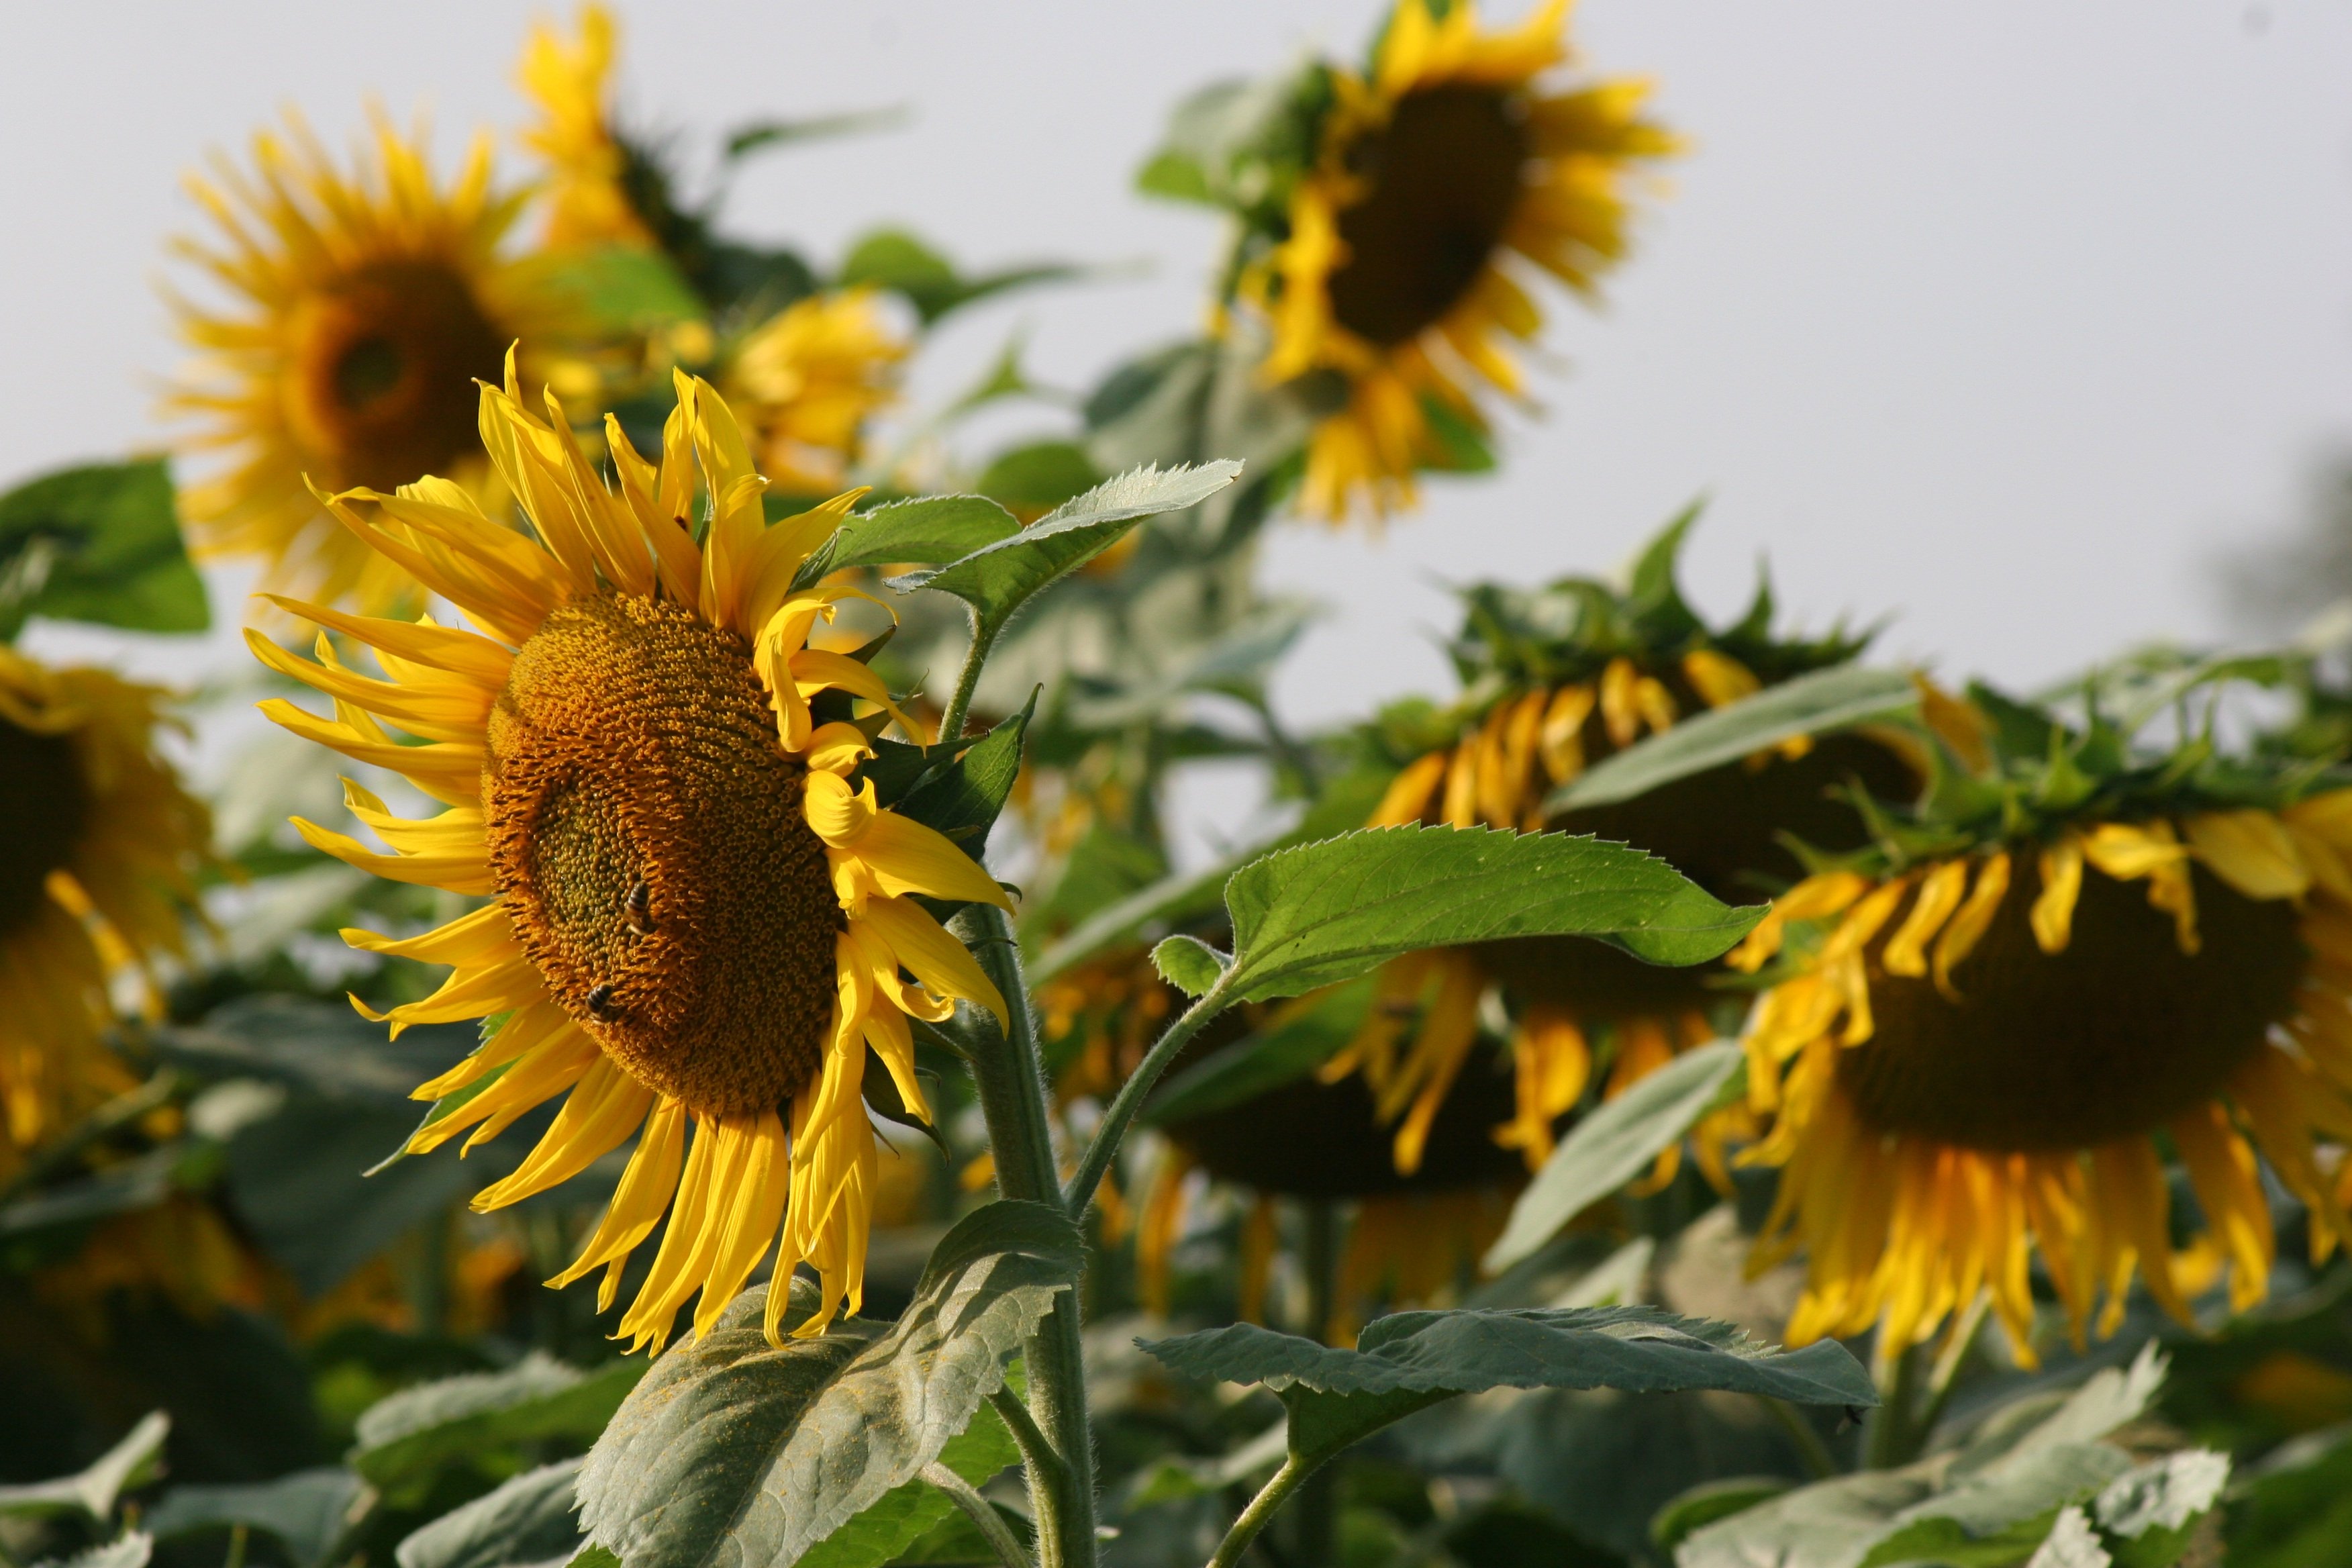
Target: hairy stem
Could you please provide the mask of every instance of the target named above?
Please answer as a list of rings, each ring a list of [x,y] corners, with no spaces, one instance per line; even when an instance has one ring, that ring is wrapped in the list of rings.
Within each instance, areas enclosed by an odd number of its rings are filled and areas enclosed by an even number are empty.
[[[1010,1030],[975,1050],[969,1058],[989,1135],[999,1190],[1005,1197],[1055,1204],[1061,1196],[1035,1024],[1009,917],[991,906],[972,906],[956,918],[955,928],[1005,1000],[1012,1016]],[[1024,1344],[1029,1411],[1038,1430],[1062,1462],[1059,1475],[1033,1464],[1025,1467],[1044,1568],[1093,1568],[1097,1557],[1092,1442],[1087,1403],[1078,1291],[1065,1291]]]
[[[1209,1568],[1234,1568],[1252,1542],[1290,1496],[1319,1465],[1319,1460],[1306,1459],[1294,1452],[1236,1519],[1210,1561]]]
[[[984,634],[978,613],[971,616],[971,642],[939,727],[938,743],[952,745],[963,737],[975,689],[993,640],[992,634]]]
[[[996,1510],[969,1483],[943,1464],[935,1462],[922,1468],[921,1479],[944,1493],[970,1519],[989,1543],[1004,1568],[1032,1568],[1027,1552]]]
[[[1074,1218],[1083,1215],[1126,1133],[1160,1076],[1186,1045],[1227,1005],[1227,978],[1222,977],[1163,1033],[1115,1096],[1070,1182],[1061,1192],[1062,1202]]]
[[[1019,1396],[1008,1388],[1001,1388],[988,1397],[990,1404],[1005,1424],[1028,1467],[1050,1478],[1057,1490],[1067,1485],[1067,1470]]]

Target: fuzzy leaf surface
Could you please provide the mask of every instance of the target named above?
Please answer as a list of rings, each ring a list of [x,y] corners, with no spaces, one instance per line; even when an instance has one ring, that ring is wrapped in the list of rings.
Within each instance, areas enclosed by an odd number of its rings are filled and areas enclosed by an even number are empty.
[[[411,1533],[394,1549],[398,1568],[506,1568],[572,1557],[581,1542],[574,1488],[584,1459],[577,1458],[539,1468],[520,1475]]]
[[[1076,1228],[1057,1208],[1035,1203],[996,1202],[968,1215],[942,1238],[908,1307],[894,1326],[853,1320],[818,1336],[771,1347],[763,1333],[766,1289],[749,1290],[730,1306],[709,1335],[664,1353],[600,1438],[581,1478],[582,1519],[592,1541],[635,1568],[792,1564],[911,1480],[971,1424],[985,1397],[1004,1384],[1006,1360],[1077,1276],[1082,1247]],[[814,1305],[814,1288],[799,1284],[790,1322]]]
[[[498,1373],[463,1374],[403,1390],[371,1406],[357,1422],[351,1464],[361,1475],[393,1499],[421,1492],[442,1465],[496,1448],[550,1438],[589,1439],[600,1433],[648,1368],[637,1359],[618,1360],[587,1373],[535,1352],[512,1367]]]
[[[344,1534],[364,1485],[354,1473],[340,1467],[320,1467],[302,1470],[263,1483],[180,1486],[168,1492],[143,1521],[158,1539],[207,1528],[240,1525],[275,1536],[297,1568],[314,1568],[326,1562]]]
[[[1916,712],[1920,697],[1910,677],[1905,672],[1848,665],[1823,669],[1780,683],[1727,706],[1700,713],[1609,757],[1552,793],[1544,805],[1551,815],[1632,799],[1676,780],[1729,763],[1792,738],[1809,736]]]
[[[1181,465],[1163,470],[1152,465],[1125,472],[1078,496],[1013,536],[984,546],[947,565],[888,579],[889,584],[903,593],[927,587],[961,598],[972,606],[982,637],[992,639],[1031,596],[1106,549],[1147,516],[1194,507],[1233,482],[1242,469],[1239,463],[1221,459],[1196,466]]]
[[[1534,1253],[1579,1214],[1635,1176],[1683,1135],[1709,1109],[1722,1085],[1738,1069],[1744,1057],[1738,1043],[1718,1041],[1684,1054],[1580,1120],[1516,1202],[1505,1229],[1482,1260],[1487,1272],[1497,1273]]]
[[[1264,857],[1234,872],[1224,893],[1236,941],[1232,995],[1257,1002],[1350,980],[1406,952],[1511,937],[1576,934],[1599,938],[1653,964],[1696,963],[1724,952],[1763,916],[1765,906],[1727,907],[1658,858],[1622,845],[1564,835],[1403,826],[1368,829]]]

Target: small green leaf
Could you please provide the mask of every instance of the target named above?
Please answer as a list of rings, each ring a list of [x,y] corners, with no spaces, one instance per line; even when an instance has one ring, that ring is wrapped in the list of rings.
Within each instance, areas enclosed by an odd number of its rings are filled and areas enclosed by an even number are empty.
[[[1402,826],[1366,830],[1260,858],[1234,874],[1225,889],[1236,945],[1231,992],[1238,1000],[1266,1000],[1356,978],[1404,952],[1512,937],[1575,934],[1604,940],[1651,963],[1696,963],[1723,953],[1762,917],[1765,905],[1736,909],[1724,905],[1659,859],[1622,845],[1571,836],[1445,827]]]
[[[1695,716],[1607,758],[1553,793],[1544,806],[1552,815],[1632,799],[1679,779],[1721,766],[1796,737],[1813,735],[1916,712],[1919,696],[1912,679],[1902,671],[1841,665],[1789,680],[1736,702]]]
[[[375,1404],[359,1417],[351,1465],[395,1503],[423,1497],[436,1471],[452,1461],[480,1458],[486,1451],[558,1437],[585,1440],[596,1436],[647,1369],[644,1361],[622,1359],[586,1373],[536,1352],[499,1373],[468,1373],[408,1388]]]
[[[0,497],[0,640],[12,639],[29,616],[83,621],[141,632],[196,632],[207,629],[209,614],[204,583],[186,554],[179,528],[173,487],[163,459],[144,459],[119,464],[76,467],[34,479]]]
[[[1562,1141],[1515,1204],[1505,1231],[1484,1256],[1482,1267],[1496,1274],[1536,1252],[1576,1215],[1643,1171],[1711,1108],[1720,1089],[1745,1059],[1738,1043],[1718,1041],[1685,1053],[1583,1117]]]
[[[2115,1559],[2105,1549],[2080,1507],[2067,1507],[2056,1517],[2049,1532],[2026,1563],[2026,1568],[2113,1568]],[[1995,1567],[2005,1568],[2007,1558]],[[1958,1564],[1957,1568],[1970,1568],[1969,1564]]]
[[[1152,950],[1153,963],[1162,977],[1189,994],[1198,997],[1211,988],[1224,972],[1231,960],[1197,938],[1181,933],[1168,937]]]
[[[1178,1373],[1202,1381],[1263,1384],[1280,1396],[1290,1413],[1289,1445],[1292,1454],[1316,1462],[1407,1414],[1457,1394],[1503,1388],[1612,1388],[1634,1394],[1726,1389],[1808,1404],[1869,1406],[1878,1400],[1868,1374],[1842,1346],[1825,1341],[1791,1352],[1759,1346],[1732,1326],[1640,1307],[1403,1311],[1375,1320],[1360,1332],[1356,1350],[1343,1350],[1244,1323],[1160,1342],[1139,1342],[1139,1347]]]
[[[895,810],[952,838],[976,860],[980,858],[989,831],[1013,787],[1022,765],[1024,738],[1038,696],[1034,690],[1024,710],[1003,719],[979,740],[965,744],[959,754],[946,742],[928,749],[940,758],[893,805]]]
[[[346,1532],[365,1487],[355,1474],[340,1467],[322,1467],[302,1470],[263,1483],[179,1486],[167,1492],[143,1521],[152,1533],[162,1539],[197,1530],[241,1525],[272,1535],[284,1547],[295,1568],[316,1568],[327,1561]]]
[[[168,1415],[159,1409],[143,1417],[100,1458],[78,1474],[47,1481],[0,1487],[0,1517],[36,1517],[78,1512],[101,1526],[110,1520],[120,1494],[145,1483],[159,1471],[163,1444],[172,1426]]]
[[[1307,1075],[1348,1045],[1358,1032],[1372,996],[1371,982],[1363,980],[1335,987],[1255,1035],[1218,1050],[1173,1077],[1157,1090],[1142,1120],[1149,1125],[1171,1125],[1243,1103]]]
[[[570,1558],[581,1543],[574,1484],[585,1458],[575,1458],[525,1472],[406,1536],[394,1550],[398,1568],[509,1568]]]
[[[902,105],[868,110],[854,110],[795,120],[762,120],[740,126],[729,133],[722,146],[723,157],[731,163],[756,153],[813,141],[898,128],[908,122],[910,110]]]
[[[730,1305],[709,1334],[664,1353],[597,1442],[579,1483],[583,1521],[592,1539],[634,1568],[695,1568],[719,1559],[784,1568],[911,1480],[970,1426],[984,1399],[1005,1383],[1004,1362],[1077,1277],[1082,1246],[1076,1228],[1056,1206],[999,1201],[969,1214],[940,1242],[909,1305],[894,1326],[851,1319],[817,1336],[771,1347],[762,1330],[768,1287],[754,1288]],[[796,1281],[793,1322],[816,1303],[814,1287]]]
[[[1014,288],[1038,282],[1063,280],[1081,276],[1082,268],[1067,264],[1044,264],[1008,268],[971,278],[962,277],[947,258],[911,233],[895,228],[872,232],[855,243],[841,269],[839,282],[844,288],[867,283],[892,290],[905,297],[926,326],[959,307]]]
[[[951,563],[1019,533],[1021,525],[1000,503],[982,495],[930,496],[885,504],[851,516],[796,574],[794,587],[803,587],[834,572],[851,567]]]
[[[902,593],[926,587],[954,595],[971,605],[983,637],[990,640],[1032,595],[1099,553],[1146,517],[1193,507],[1234,481],[1241,465],[1222,459],[1195,467],[1135,468],[1093,489],[1020,531],[942,567],[888,579]]]

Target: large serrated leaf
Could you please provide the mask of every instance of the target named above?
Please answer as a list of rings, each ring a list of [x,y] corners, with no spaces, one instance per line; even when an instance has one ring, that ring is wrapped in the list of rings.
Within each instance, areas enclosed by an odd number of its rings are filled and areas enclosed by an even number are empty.
[[[1005,1361],[1078,1275],[1081,1244],[1076,1227],[1056,1207],[1009,1200],[988,1205],[960,1221],[940,1243],[910,1304],[893,1327],[856,1320],[775,1349],[763,1337],[766,1288],[748,1291],[728,1308],[709,1335],[663,1354],[596,1444],[580,1482],[583,1523],[593,1541],[635,1568],[702,1568],[705,1564],[746,1563],[784,1568],[919,1475],[973,1419],[983,1400],[1004,1384]],[[803,1318],[815,1302],[814,1289],[801,1282],[788,1321]]]
[[[124,1436],[89,1466],[75,1475],[34,1483],[0,1487],[0,1518],[79,1512],[94,1522],[104,1523],[110,1516],[119,1495],[154,1476],[160,1465],[163,1444],[172,1427],[169,1416],[160,1409],[142,1417]]]
[[[898,1486],[808,1552],[801,1560],[802,1568],[871,1568],[895,1560],[956,1512],[946,1493],[919,1479]],[[971,1484],[982,1485],[1020,1459],[1019,1448],[994,1409],[982,1405],[968,1427],[946,1445],[936,1460]]]
[[[1578,837],[1474,828],[1402,826],[1369,829],[1264,857],[1234,872],[1224,892],[1235,938],[1232,995],[1262,1001],[1351,979],[1405,952],[1512,937],[1572,934],[1599,938],[1652,963],[1689,965],[1723,953],[1762,917],[1765,906],[1727,907],[1661,860],[1626,846]]]
[[[1483,1268],[1496,1274],[1536,1252],[1577,1215],[1639,1173],[1704,1114],[1743,1058],[1740,1046],[1722,1040],[1685,1053],[1579,1121],[1516,1202],[1504,1231],[1484,1257]]]
[[[173,487],[163,461],[152,458],[119,464],[76,467],[34,479],[0,497],[0,641],[13,637],[28,616],[38,616],[151,632],[197,632],[210,625],[205,584],[186,554],[178,524]]]
[[[888,579],[891,586],[906,593],[925,587],[962,598],[972,607],[982,639],[991,640],[1031,596],[1108,547],[1145,517],[1194,507],[1233,482],[1242,469],[1239,462],[1218,460],[1197,466],[1135,468],[1108,480],[1060,507],[1033,525],[943,566]]]
[[[831,573],[851,567],[946,563],[957,561],[1019,532],[1019,521],[996,500],[978,495],[945,495],[892,502],[850,516],[825,543],[814,552],[796,575],[795,586],[804,586]]]
[[[394,1550],[398,1568],[509,1568],[571,1557],[581,1542],[574,1484],[585,1458],[574,1458],[529,1470],[409,1534]]]
[[[354,1473],[340,1468],[323,1467],[302,1470],[263,1483],[183,1486],[172,1489],[145,1518],[146,1526],[159,1540],[202,1529],[240,1525],[275,1536],[297,1568],[314,1568],[327,1561],[347,1530],[365,1486]]]
[[[625,1358],[586,1373],[537,1352],[499,1373],[468,1373],[408,1388],[371,1406],[358,1420],[350,1463],[362,1476],[394,1500],[421,1491],[443,1465],[492,1449],[550,1438],[589,1439],[599,1434],[647,1369],[643,1362]]]
[[[1552,815],[1632,799],[1679,779],[1732,763],[1786,741],[1916,712],[1920,696],[1911,677],[1901,671],[1843,665],[1794,679],[1741,700],[1695,716],[1606,759],[1553,793],[1544,806]]]
[[[1635,1394],[1722,1389],[1809,1404],[1867,1406],[1878,1397],[1867,1374],[1843,1347],[1826,1341],[1791,1352],[1757,1345],[1731,1325],[1678,1317],[1647,1307],[1402,1311],[1371,1322],[1350,1351],[1243,1323],[1140,1346],[1176,1373],[1202,1380],[1263,1384],[1282,1397],[1290,1413],[1289,1448],[1306,1459],[1320,1459],[1402,1415],[1458,1394],[1504,1388],[1612,1388]]]

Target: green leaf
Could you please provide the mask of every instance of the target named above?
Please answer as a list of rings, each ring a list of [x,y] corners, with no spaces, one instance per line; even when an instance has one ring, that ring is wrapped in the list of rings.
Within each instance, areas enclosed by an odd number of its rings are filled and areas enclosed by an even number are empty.
[[[33,1568],[146,1568],[152,1557],[153,1537],[146,1532],[132,1531],[105,1543],[92,1547],[66,1558],[52,1558],[35,1564]]]
[[[704,305],[684,275],[664,252],[638,246],[609,244],[541,252],[521,264],[531,285],[562,302],[566,311],[593,334],[631,334],[703,316]]]
[[[1910,676],[1901,671],[1840,665],[1789,680],[1725,707],[1700,713],[1608,758],[1554,792],[1544,806],[1552,815],[1632,799],[1675,781],[1732,763],[1788,740],[1916,713],[1920,698]]]
[[[721,149],[728,163],[738,162],[753,153],[792,144],[904,126],[910,118],[910,110],[904,105],[790,120],[762,120],[740,126],[729,133]]]
[[[893,1327],[853,1319],[818,1336],[771,1347],[762,1331],[767,1289],[750,1290],[730,1306],[709,1335],[664,1353],[597,1442],[580,1483],[583,1521],[592,1539],[634,1568],[697,1568],[717,1558],[783,1568],[918,1476],[972,1420],[984,1399],[1005,1383],[1004,1362],[1077,1277],[1082,1247],[1076,1227],[1055,1206],[998,1201],[966,1215],[939,1244],[909,1305]],[[815,1305],[814,1287],[796,1284],[795,1319]]]
[[[854,244],[842,267],[838,283],[845,288],[867,283],[898,292],[908,300],[926,327],[959,307],[1014,288],[1036,282],[1062,280],[1080,276],[1083,269],[1067,264],[1044,264],[1008,268],[971,278],[961,277],[948,258],[904,229],[883,229],[870,233]]]
[[[2352,1428],[2339,1426],[2289,1439],[2254,1464],[2234,1489],[2226,1521],[2227,1561],[2235,1568],[2311,1568],[2352,1561]]]
[[[1749,1568],[1763,1563],[1780,1568],[1855,1568],[1877,1541],[1888,1533],[1897,1514],[1935,1492],[1933,1481],[1915,1469],[1862,1472],[1804,1487],[1693,1531],[1675,1550],[1675,1568]]]
[[[976,860],[980,858],[989,831],[1013,787],[1022,765],[1024,736],[1035,709],[1035,691],[1023,710],[1003,719],[979,740],[965,744],[959,754],[946,742],[928,750],[942,757],[893,804],[893,810],[937,830],[959,844]]]
[[[2053,1521],[2053,1527],[2027,1563],[2025,1568],[2112,1568],[2115,1560],[2106,1551],[2081,1509],[2069,1506]]]
[[[487,1450],[552,1438],[589,1439],[599,1434],[647,1370],[645,1362],[625,1358],[586,1373],[535,1351],[514,1366],[499,1373],[465,1374],[408,1388],[376,1404],[359,1417],[351,1465],[394,1502],[422,1496],[436,1470],[448,1462],[478,1458]]]
[[[574,1486],[584,1459],[576,1458],[525,1472],[406,1536],[394,1550],[398,1568],[511,1568],[571,1557],[581,1542]]]
[[[1643,851],[1583,837],[1448,827],[1402,826],[1365,830],[1261,858],[1234,874],[1225,891],[1235,941],[1232,994],[1240,1000],[1262,1001],[1355,978],[1405,952],[1513,937],[1574,934],[1600,938],[1651,963],[1680,965],[1703,962],[1727,950],[1763,916],[1765,905],[1731,909]]]
[[[1874,1543],[1860,1568],[1883,1568],[1926,1560],[1950,1560],[1959,1564],[2014,1563],[2042,1541],[2063,1508],[2089,1501],[2132,1466],[2129,1458],[2117,1448],[2098,1442],[2049,1446],[2035,1454],[2032,1465],[2005,1466],[1911,1506],[1895,1516],[1895,1530]]]
[[[1020,532],[1020,524],[1000,503],[982,495],[930,496],[886,504],[851,516],[796,574],[794,587],[803,587],[834,572],[851,567],[954,562]]]
[[[1788,1493],[1793,1484],[1783,1477],[1735,1477],[1704,1483],[1680,1493],[1654,1517],[1650,1530],[1651,1540],[1660,1552],[1671,1556],[1683,1540],[1698,1529]]]
[[[197,632],[208,628],[209,614],[204,583],[187,556],[179,528],[173,489],[163,460],[152,458],[119,464],[76,467],[42,476],[0,496],[0,639],[12,638],[33,615],[149,632]]]
[[[1229,958],[1198,939],[1180,932],[1164,940],[1153,949],[1153,963],[1163,978],[1190,995],[1199,996],[1213,986],[1230,963]]]
[[[1403,1311],[1375,1320],[1360,1332],[1356,1350],[1343,1350],[1244,1323],[1160,1342],[1139,1342],[1139,1347],[1181,1375],[1207,1382],[1260,1383],[1279,1394],[1290,1413],[1289,1450],[1303,1458],[1318,1461],[1407,1414],[1457,1394],[1503,1388],[1612,1388],[1637,1394],[1724,1389],[1803,1403],[1868,1406],[1878,1398],[1866,1373],[1842,1346],[1825,1341],[1791,1352],[1759,1346],[1731,1325],[1683,1318],[1643,1307]]]
[[[1102,552],[1145,517],[1193,507],[1234,481],[1241,465],[1223,459],[1194,467],[1136,468],[1107,481],[1061,507],[1031,526],[942,567],[888,579],[890,585],[904,593],[928,587],[963,599],[972,606],[982,637],[991,640],[1032,595]]]
[[[268,1533],[280,1542],[296,1568],[315,1568],[326,1562],[344,1535],[365,1489],[356,1474],[341,1468],[324,1467],[300,1470],[270,1481],[254,1484],[179,1486],[168,1492],[143,1521],[152,1534],[163,1539],[197,1530],[241,1525]]]
[[[1043,512],[1069,501],[1102,482],[1108,476],[1100,473],[1082,447],[1068,442],[1046,440],[1005,451],[993,458],[976,482],[977,490],[1006,504]]]
[[[78,1512],[101,1526],[110,1519],[119,1495],[150,1480],[159,1470],[163,1443],[172,1426],[169,1416],[160,1409],[142,1417],[124,1436],[89,1466],[75,1475],[41,1482],[0,1487],[0,1517],[35,1517]]]
[[[898,1486],[812,1549],[800,1560],[803,1568],[872,1568],[897,1559],[950,1517],[961,1518],[945,1492],[918,1479]],[[977,1488],[1020,1460],[1020,1452],[1007,1427],[991,1406],[981,1405],[968,1428],[947,1443],[937,1460]]]
[[[1241,1104],[1308,1074],[1356,1037],[1371,999],[1371,982],[1364,980],[1336,987],[1251,1037],[1220,1049],[1171,1078],[1157,1090],[1142,1119],[1147,1124],[1166,1126]]]
[[[1685,1053],[1579,1121],[1515,1204],[1505,1230],[1481,1260],[1484,1269],[1496,1274],[1536,1252],[1579,1214],[1649,1167],[1663,1150],[1675,1143],[1713,1104],[1719,1090],[1744,1061],[1740,1046],[1721,1040]]]
[[[2209,1448],[2177,1451],[2146,1462],[2114,1481],[2096,1498],[2094,1510],[2101,1531],[2114,1542],[2113,1554],[2119,1568],[2168,1568],[2179,1559],[2200,1521],[2217,1505],[2231,1473],[2230,1457]]]

